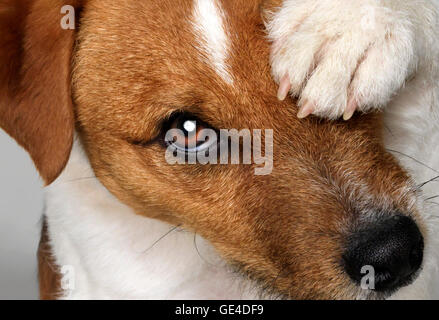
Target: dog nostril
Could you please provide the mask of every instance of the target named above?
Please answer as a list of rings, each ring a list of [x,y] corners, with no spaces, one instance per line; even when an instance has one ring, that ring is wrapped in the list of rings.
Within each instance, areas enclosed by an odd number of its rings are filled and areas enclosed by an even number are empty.
[[[375,274],[374,281],[374,286],[376,291],[392,291],[403,286],[407,285],[413,280],[414,276],[421,266],[423,257],[423,251],[424,247],[423,238],[415,222],[410,217],[399,215],[374,223],[355,233],[348,238],[346,249],[343,255],[343,259],[344,267],[347,273],[355,282],[359,284],[365,275],[362,271],[363,266],[372,266]]]

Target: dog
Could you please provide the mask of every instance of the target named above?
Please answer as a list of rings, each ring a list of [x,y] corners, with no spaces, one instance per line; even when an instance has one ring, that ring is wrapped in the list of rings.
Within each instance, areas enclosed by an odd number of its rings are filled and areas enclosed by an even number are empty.
[[[44,222],[38,256],[41,299],[254,299],[258,298],[333,299],[435,298],[437,283],[437,206],[439,157],[438,56],[439,1],[255,0],[148,0],[5,0],[0,5],[0,126],[28,151],[46,185]],[[192,155],[186,135],[180,144],[163,138],[170,129],[188,130],[193,125],[203,129],[273,130],[273,168],[268,175],[255,175],[256,163],[231,165],[169,164],[165,159],[166,148],[172,146]]]

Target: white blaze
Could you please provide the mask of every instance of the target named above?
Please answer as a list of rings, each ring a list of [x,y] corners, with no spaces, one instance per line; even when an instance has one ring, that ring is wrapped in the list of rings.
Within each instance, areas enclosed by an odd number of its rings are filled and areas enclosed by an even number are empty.
[[[231,83],[233,82],[232,78],[228,70],[226,63],[229,54],[230,42],[224,26],[224,12],[217,0],[195,0],[193,16],[193,23],[198,42],[198,47],[206,56],[208,60],[207,62],[211,65],[218,75],[222,77],[226,82]]]

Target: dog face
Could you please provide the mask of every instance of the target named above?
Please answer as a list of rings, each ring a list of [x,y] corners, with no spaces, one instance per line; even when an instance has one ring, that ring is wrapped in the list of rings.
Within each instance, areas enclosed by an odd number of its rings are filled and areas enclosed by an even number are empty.
[[[21,132],[17,133],[10,124],[23,116],[13,114],[3,105],[2,126],[29,150],[40,150],[42,143],[49,150],[57,149],[57,158],[48,151],[41,155],[30,151],[43,177],[50,183],[62,168],[68,156],[74,122],[96,175],[109,191],[140,215],[165,221],[197,233],[207,239],[230,264],[250,278],[259,282],[266,292],[289,298],[357,298],[363,291],[359,287],[362,266],[373,265],[377,276],[376,290],[364,293],[367,298],[386,297],[412,280],[420,267],[423,252],[422,225],[414,206],[415,196],[409,177],[382,145],[380,115],[359,115],[349,122],[327,122],[313,118],[302,120],[296,118],[297,109],[293,100],[281,102],[276,99],[277,88],[270,75],[269,56],[270,44],[266,39],[261,13],[263,1],[205,1],[201,0],[173,1],[141,1],[91,0],[82,5],[81,22],[76,31],[56,31],[60,23],[47,22],[54,32],[51,36],[63,40],[67,47],[77,40],[71,55],[66,53],[56,61],[45,58],[43,65],[64,68],[72,63],[72,72],[58,72],[40,89],[37,77],[17,78],[17,93],[11,94],[11,77],[0,81],[11,100],[29,96],[29,91],[36,90],[34,96],[56,94],[59,109],[50,109],[38,130],[29,131],[27,124],[20,124]],[[273,171],[267,175],[255,175],[255,165],[170,165],[165,158],[166,147],[163,132],[188,120],[211,129],[273,129]],[[63,139],[36,141],[27,138],[41,131],[56,130],[63,132]],[[49,7],[51,1],[40,1],[30,9],[29,17],[36,11],[55,14]],[[22,110],[35,102],[21,102]],[[44,164],[50,160],[52,167],[48,172]],[[73,103],[68,101],[70,91]]]

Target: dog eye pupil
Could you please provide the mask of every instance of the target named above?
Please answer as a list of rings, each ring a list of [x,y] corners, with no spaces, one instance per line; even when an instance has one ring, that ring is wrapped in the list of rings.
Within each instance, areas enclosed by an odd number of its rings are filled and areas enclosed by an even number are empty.
[[[205,138],[200,138],[201,134],[200,133],[205,129],[210,129],[211,127],[200,120],[195,116],[185,113],[178,113],[170,118],[165,126],[166,130],[173,130],[173,140],[165,142],[172,145],[178,149],[189,153],[202,151],[212,145],[216,141],[210,141],[213,139]]]

